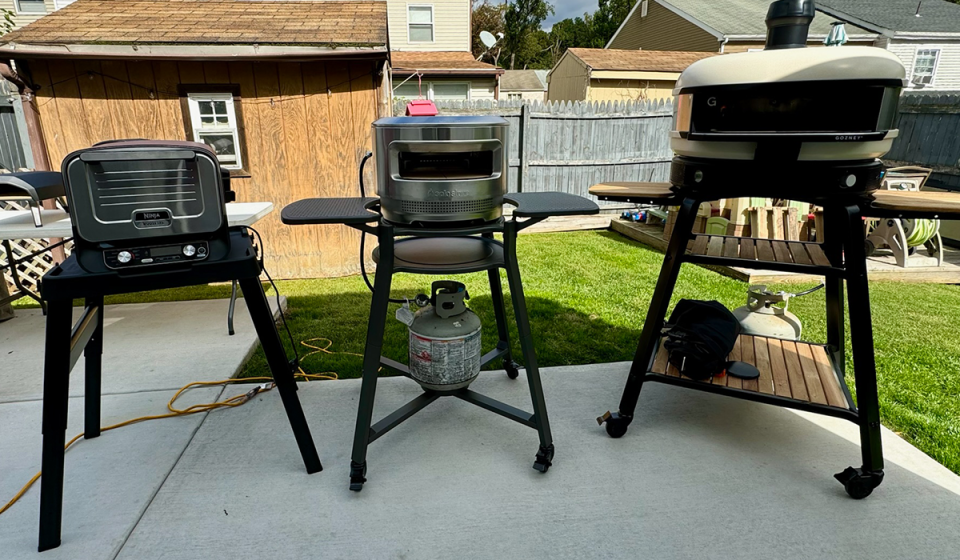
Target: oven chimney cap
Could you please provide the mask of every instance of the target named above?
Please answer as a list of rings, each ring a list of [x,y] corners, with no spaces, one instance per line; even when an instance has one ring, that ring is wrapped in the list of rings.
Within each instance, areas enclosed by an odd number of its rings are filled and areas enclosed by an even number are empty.
[[[416,100],[412,100],[407,104],[406,111],[406,116],[437,116],[438,110],[433,101],[424,99],[418,99]]]
[[[765,46],[765,50],[796,48],[806,47],[809,26],[815,15],[815,9],[813,0],[776,0],[770,4],[765,21],[768,29]]]

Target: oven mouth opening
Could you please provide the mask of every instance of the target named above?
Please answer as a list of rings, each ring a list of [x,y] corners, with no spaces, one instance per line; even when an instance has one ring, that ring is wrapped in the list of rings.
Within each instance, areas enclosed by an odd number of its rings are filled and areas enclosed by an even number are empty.
[[[489,178],[494,175],[494,151],[446,152],[406,152],[400,151],[398,155],[398,174],[400,179],[417,180],[472,180]]]

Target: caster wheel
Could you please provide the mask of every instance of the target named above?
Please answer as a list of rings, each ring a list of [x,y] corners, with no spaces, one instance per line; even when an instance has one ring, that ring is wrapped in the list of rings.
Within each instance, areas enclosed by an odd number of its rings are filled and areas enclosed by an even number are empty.
[[[519,376],[519,369],[520,365],[516,362],[511,360],[504,362],[503,366],[509,379],[517,379]]]
[[[628,423],[618,418],[616,419],[607,420],[605,428],[608,435],[613,438],[619,438],[626,434],[628,427]]]
[[[349,489],[352,491],[357,492],[361,491],[366,480],[365,476],[366,474],[366,463],[359,464],[351,461],[350,481]]]
[[[844,489],[851,498],[859,500],[868,497],[877,486],[879,486],[883,479],[883,471],[873,472],[866,471],[849,467],[841,473],[836,474],[835,478],[844,485]]]
[[[870,239],[866,239],[864,244],[865,256],[868,257],[872,256],[876,250],[876,246]]]
[[[535,462],[533,466],[534,469],[542,473],[546,473],[552,464],[552,460],[554,455],[555,449],[553,445],[545,447],[541,447],[537,453]]]

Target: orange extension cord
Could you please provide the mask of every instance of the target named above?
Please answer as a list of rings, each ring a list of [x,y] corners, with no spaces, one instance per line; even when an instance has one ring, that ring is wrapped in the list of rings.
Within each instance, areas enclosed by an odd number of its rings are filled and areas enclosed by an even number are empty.
[[[192,382],[179,389],[167,403],[168,413],[138,417],[101,428],[101,433],[144,421],[183,416],[225,408],[240,407],[258,394],[272,390],[275,386],[272,377],[252,377],[214,381]],[[194,387],[224,385],[250,382],[253,381],[267,381],[243,394],[236,395],[223,401],[193,405],[184,409],[175,408],[174,404],[183,394]],[[362,357],[361,354],[350,352],[336,352],[328,350],[334,343],[330,339],[320,337],[301,341],[300,344],[312,350],[301,357],[301,361],[312,355],[321,353],[332,354],[344,354]],[[339,378],[336,372],[326,372],[318,374],[309,374],[299,367],[294,377],[302,381],[321,380],[334,380]],[[0,514],[4,513],[18,501],[41,477],[42,471],[36,473],[9,502],[0,509]],[[71,439],[64,447],[65,452],[85,434],[81,433]],[[309,343],[321,341],[327,343],[319,346]]]

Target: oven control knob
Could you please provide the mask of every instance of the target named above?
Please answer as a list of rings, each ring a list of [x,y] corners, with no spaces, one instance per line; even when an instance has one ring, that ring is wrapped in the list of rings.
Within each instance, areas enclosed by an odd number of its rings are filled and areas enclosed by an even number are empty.
[[[133,256],[131,252],[127,251],[122,251],[117,254],[117,259],[120,263],[124,264],[128,263],[132,260]]]
[[[187,244],[189,245],[185,245],[182,249],[183,255],[187,257],[193,257],[196,253],[196,248],[192,245]]]

